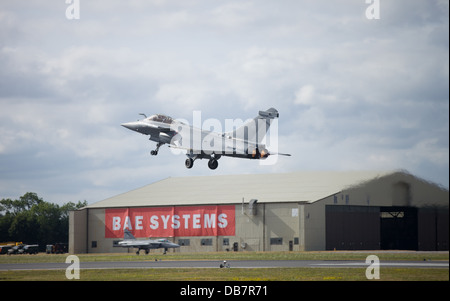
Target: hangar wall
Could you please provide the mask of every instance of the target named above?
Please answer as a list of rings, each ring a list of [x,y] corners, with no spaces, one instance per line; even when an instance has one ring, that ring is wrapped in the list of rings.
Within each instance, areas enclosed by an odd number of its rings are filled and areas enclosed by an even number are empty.
[[[87,223],[88,209],[82,209],[84,210],[69,211],[69,253],[73,254],[82,253],[87,253],[87,233],[88,225]]]
[[[288,203],[284,204],[256,204],[253,211],[248,209],[249,204],[235,204],[235,236],[209,236],[165,237],[181,245],[179,249],[172,249],[168,252],[197,252],[230,251],[234,250],[245,251],[271,251],[300,250],[299,243],[299,223],[298,204],[294,203]],[[87,237],[82,238],[82,233],[77,235],[77,241],[73,240],[74,244],[79,244],[78,248],[71,248],[70,252],[77,253],[83,253],[82,241],[86,245],[87,253],[110,253],[108,252],[120,253],[135,252],[135,250],[113,246],[120,238],[105,238],[105,208],[100,209],[84,209],[77,212],[77,222],[83,224],[88,224]],[[85,216],[86,222],[79,218],[79,216]],[[150,252],[162,252],[162,250],[153,250]],[[157,239],[161,237],[152,237],[152,239]]]
[[[405,173],[396,173],[391,175],[372,180],[344,190],[308,206],[321,207],[315,212],[325,214],[323,227],[315,228],[316,233],[308,233],[311,237],[320,236],[321,240],[314,240],[307,245],[329,250],[338,249],[344,250],[395,249],[420,250],[448,250],[448,234],[449,222],[448,215],[449,191]],[[340,211],[340,222],[330,220],[338,216],[329,213],[333,211]],[[342,231],[334,231],[338,224]],[[388,213],[399,214],[395,218]],[[361,229],[365,230],[361,233],[357,233]],[[368,219],[373,220],[369,224]],[[346,211],[344,207],[348,207]],[[396,233],[397,237],[392,232]]]
[[[219,196],[223,199],[228,198],[223,193],[230,193],[229,198],[238,201],[234,203],[208,202],[215,194],[203,194],[198,191],[194,194],[203,198],[199,203],[185,201],[180,204],[171,206],[183,210],[189,207],[204,208],[210,206],[234,206],[234,235],[172,236],[151,237],[154,239],[166,237],[182,246],[177,249],[172,249],[168,252],[206,252],[234,250],[245,251],[299,251],[345,249],[374,249],[409,245],[385,234],[390,231],[401,236],[403,230],[395,225],[408,223],[413,230],[406,232],[410,237],[409,247],[419,250],[448,250],[449,220],[448,213],[449,191],[404,172],[395,172],[373,178],[337,189],[335,185],[330,186],[328,173],[315,173],[310,176],[314,178],[310,183],[307,174],[277,175],[278,180],[265,183],[268,188],[264,191],[261,185],[248,188],[250,184],[265,180],[267,178],[243,177],[234,182],[228,177],[226,188],[220,175],[216,177],[218,185],[224,192]],[[127,193],[102,202],[103,206],[93,205],[70,213],[69,252],[75,253],[136,252],[115,246],[123,237],[105,238],[105,212],[113,208],[127,208],[119,206],[137,198],[143,198],[129,208],[145,208],[168,209],[164,199],[166,185],[185,185],[195,185],[197,179],[189,177],[185,179],[167,179],[142,189],[130,192],[132,197],[127,198]],[[240,202],[236,195],[236,185],[240,185],[241,193],[257,196],[259,202]],[[319,199],[307,199],[303,194],[308,195],[309,191],[322,191],[332,192]],[[145,201],[149,192],[150,188],[154,199],[162,198],[158,205],[151,206],[151,201]],[[335,174],[330,179],[338,179],[341,174]],[[389,214],[398,215],[393,219],[382,219],[391,218]],[[199,178],[197,182],[202,183],[206,178]],[[213,187],[216,183],[210,182],[209,186]],[[153,250],[150,252],[162,252],[162,250]],[[269,194],[270,200],[266,199]]]
[[[448,250],[448,216],[449,192],[435,185],[419,179],[409,174],[401,173],[394,173],[387,176],[377,178],[346,188],[339,192],[314,202],[299,202],[300,219],[299,228],[301,242],[299,248],[304,251],[321,250],[333,250],[334,246],[327,247],[327,236],[333,235],[333,231],[327,233],[327,222],[331,230],[330,221],[327,217],[327,206],[362,206],[359,210],[354,209],[353,214],[357,216],[368,215],[368,211],[373,213],[369,215],[374,221],[375,211],[380,209],[363,209],[363,207],[396,207],[418,208],[418,250]],[[375,227],[379,227],[379,221],[375,221],[376,225],[361,223],[347,226],[354,231],[363,228],[365,234],[358,239],[358,235],[354,233],[351,234],[354,239],[341,240],[339,249],[372,249],[378,245],[377,249],[381,248],[379,240],[375,245],[374,240],[381,239],[379,234],[374,233]],[[342,218],[339,227],[346,227]],[[332,240],[337,240],[335,236]]]

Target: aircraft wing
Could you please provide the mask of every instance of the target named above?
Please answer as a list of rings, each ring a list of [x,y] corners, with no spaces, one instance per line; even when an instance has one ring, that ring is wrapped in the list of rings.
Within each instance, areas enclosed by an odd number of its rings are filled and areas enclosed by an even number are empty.
[[[133,242],[125,244],[124,245],[124,246],[131,247],[148,247],[149,245],[149,243],[147,242],[141,242],[135,241],[137,242]]]
[[[130,247],[134,247],[147,248],[145,247],[151,248],[155,248],[160,247],[161,243],[157,242],[145,241],[139,242],[139,240],[137,240],[131,243],[126,244],[126,246]]]

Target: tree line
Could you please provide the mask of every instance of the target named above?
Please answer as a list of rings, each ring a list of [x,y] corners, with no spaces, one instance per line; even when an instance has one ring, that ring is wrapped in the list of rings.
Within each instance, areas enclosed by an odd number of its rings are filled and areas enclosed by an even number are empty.
[[[78,209],[87,206],[86,201],[76,203],[70,202],[66,203],[61,206],[57,204],[46,202],[35,193],[27,192],[18,199],[14,200],[8,199],[2,199],[0,202],[0,242],[22,242],[26,244],[39,244],[40,250],[45,250],[46,244],[61,243],[68,243],[69,221],[69,211]]]

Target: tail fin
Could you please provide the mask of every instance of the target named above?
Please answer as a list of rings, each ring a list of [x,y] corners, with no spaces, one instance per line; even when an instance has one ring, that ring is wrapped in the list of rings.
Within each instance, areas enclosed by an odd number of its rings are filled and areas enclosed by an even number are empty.
[[[124,233],[124,240],[134,240],[136,239],[127,228],[126,230],[125,228]]]
[[[278,111],[274,108],[271,108],[265,111],[259,111],[258,116],[246,122],[242,126],[231,132],[226,133],[226,135],[235,138],[245,140],[258,145],[262,141],[270,127],[272,120],[279,117]]]

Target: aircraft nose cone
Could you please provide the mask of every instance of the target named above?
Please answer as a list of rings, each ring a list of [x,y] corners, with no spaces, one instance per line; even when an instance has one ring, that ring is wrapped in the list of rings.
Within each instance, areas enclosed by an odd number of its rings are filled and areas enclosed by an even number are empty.
[[[123,123],[120,125],[128,129],[136,131],[137,129],[137,124],[134,122],[130,122],[126,123]]]

